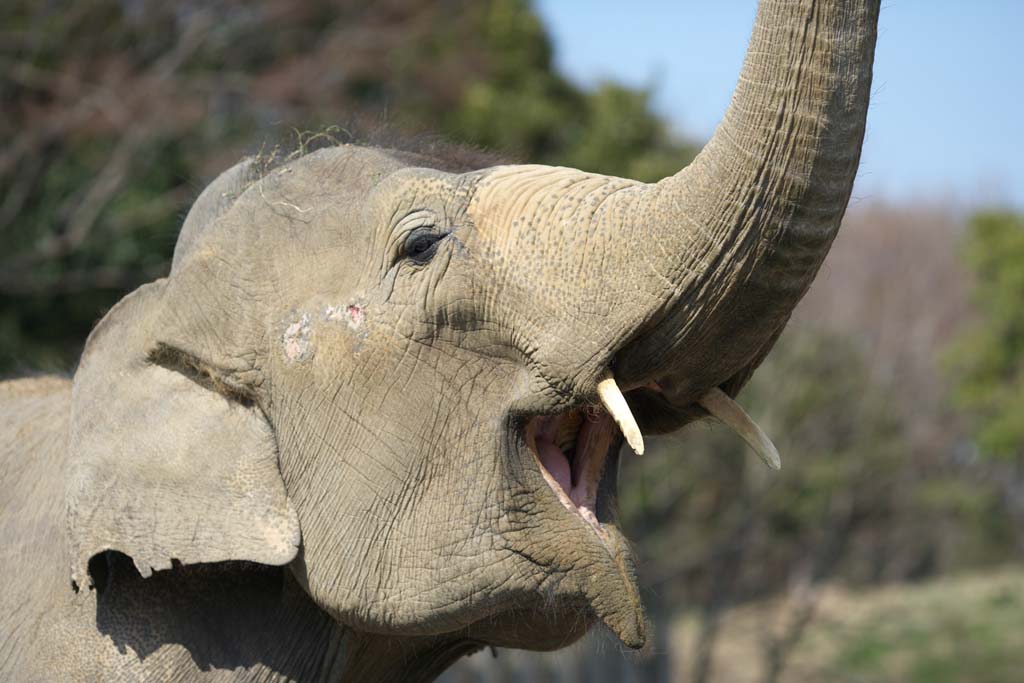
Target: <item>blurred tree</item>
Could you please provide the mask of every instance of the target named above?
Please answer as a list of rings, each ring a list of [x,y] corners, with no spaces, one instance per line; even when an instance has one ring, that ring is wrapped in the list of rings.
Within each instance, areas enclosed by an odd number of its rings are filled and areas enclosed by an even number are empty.
[[[781,472],[770,472],[731,431],[701,423],[651,443],[651,457],[624,459],[620,480],[622,515],[628,537],[636,539],[643,585],[652,593],[651,604],[689,605],[701,615],[701,627],[693,653],[693,682],[716,680],[710,668],[721,616],[735,605],[777,594],[786,598],[785,618],[763,627],[763,681],[776,680],[814,614],[821,584],[839,579],[858,584],[921,578],[1004,559],[1011,553],[1005,527],[999,524],[999,492],[991,483],[945,467],[929,466],[915,455],[907,419],[895,404],[897,399],[867,371],[868,359],[854,338],[799,324],[788,329],[741,396],[746,408],[774,439],[784,460]]]
[[[658,591],[685,591],[676,600],[701,603],[709,600],[723,568],[730,574],[729,600],[746,599],[784,588],[796,572],[831,573],[831,564],[854,539],[854,532],[894,514],[899,498],[894,489],[906,464],[902,425],[864,371],[864,361],[855,347],[842,338],[821,331],[789,330],[744,392],[743,401],[761,425],[773,436],[783,456],[783,470],[771,473],[730,431],[700,424],[657,443],[658,456],[627,463],[623,470],[623,514],[628,528],[640,537],[649,578]],[[834,543],[830,557],[815,559],[813,551]]]
[[[951,364],[958,380],[956,396],[959,405],[977,418],[977,441],[982,453],[990,457],[1024,461],[1024,216],[995,212],[979,214],[971,220],[966,243],[965,258],[974,276],[974,302],[978,312],[976,323],[966,331],[951,352]]]
[[[1019,553],[1024,553],[1024,216],[1003,212],[984,212],[971,219],[963,254],[974,278],[974,302],[977,313],[975,321],[950,348],[949,364],[956,382],[955,401],[974,420],[976,445],[990,486],[999,487],[1000,508],[993,521],[1005,520]]]
[[[334,140],[410,144],[436,154],[448,140],[525,160],[576,165],[585,169],[652,180],[688,164],[695,148],[671,137],[664,123],[650,112],[648,93],[607,83],[594,93],[578,89],[553,70],[551,41],[526,0],[379,0],[285,0],[186,2],[103,0],[58,1],[10,0],[0,10],[0,135],[11,141],[0,153],[0,373],[29,368],[70,369],[88,330],[122,294],[165,273],[181,219],[205,182],[248,152],[298,144],[310,134],[292,132],[330,130]]]

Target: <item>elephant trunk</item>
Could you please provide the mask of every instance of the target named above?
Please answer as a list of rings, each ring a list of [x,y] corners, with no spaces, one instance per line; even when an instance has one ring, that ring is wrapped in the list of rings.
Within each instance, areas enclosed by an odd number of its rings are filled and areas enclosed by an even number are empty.
[[[647,293],[663,302],[650,324],[639,328],[617,358],[618,372],[629,382],[641,382],[662,376],[681,402],[696,400],[698,392],[719,384],[734,394],[765,355],[818,270],[836,234],[850,196],[858,166],[869,99],[879,0],[761,0],[745,62],[729,109],[709,143],[691,165],[675,175],[645,188],[629,200],[635,208],[631,240],[643,259],[640,280],[655,288]]]
[[[767,353],[821,265],[841,221],[857,171],[868,103],[879,0],[761,0],[748,53],[733,100],[717,132],[691,165],[654,185],[546,166],[503,166],[484,172],[468,212],[478,226],[476,247],[492,267],[493,291],[504,309],[515,309],[517,343],[538,373],[540,387],[568,395],[594,386],[609,366],[628,401],[640,410],[640,428],[662,431],[708,413],[699,401],[714,387],[734,396]]]

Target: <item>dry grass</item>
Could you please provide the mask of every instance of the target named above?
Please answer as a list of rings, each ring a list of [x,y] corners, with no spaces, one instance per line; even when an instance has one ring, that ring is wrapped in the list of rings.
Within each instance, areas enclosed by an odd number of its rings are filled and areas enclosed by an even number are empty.
[[[838,587],[827,587],[819,597],[817,617],[791,655],[780,681],[948,683],[997,683],[1024,680],[1024,570],[1009,570],[854,592]],[[767,629],[778,629],[786,619],[787,605],[780,599],[736,609],[725,616],[714,655],[713,680],[734,683],[760,683],[763,679],[763,642]],[[685,618],[676,623],[672,638],[681,652],[691,652],[697,625],[694,619]],[[674,666],[675,680],[692,680],[683,661]]]

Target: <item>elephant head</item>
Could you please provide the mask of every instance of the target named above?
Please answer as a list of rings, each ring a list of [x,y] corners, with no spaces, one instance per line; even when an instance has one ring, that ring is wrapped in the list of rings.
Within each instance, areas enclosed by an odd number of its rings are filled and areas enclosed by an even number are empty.
[[[858,165],[869,95],[878,0],[762,0],[738,87],[723,122],[695,162],[654,185],[558,167],[512,165],[450,173],[413,154],[346,145],[318,151],[267,170],[251,159],[225,173],[202,194],[184,223],[168,278],[143,286],[112,309],[90,337],[74,382],[69,512],[74,580],[86,584],[90,557],[110,548],[129,554],[142,574],[184,563],[242,560],[289,566],[316,603],[352,630],[410,636],[464,632],[480,643],[543,649],[565,646],[601,620],[629,647],[644,643],[644,622],[630,552],[614,518],[615,481],[622,434],[640,451],[643,434],[672,431],[692,420],[715,416],[738,427],[770,462],[775,456],[770,444],[731,401],[769,350],[820,266],[841,222]]]

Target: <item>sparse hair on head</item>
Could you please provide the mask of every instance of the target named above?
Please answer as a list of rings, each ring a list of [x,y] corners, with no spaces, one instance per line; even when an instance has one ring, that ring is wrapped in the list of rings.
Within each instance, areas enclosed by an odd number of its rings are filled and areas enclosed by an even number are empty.
[[[291,129],[287,139],[272,144],[264,143],[253,156],[258,178],[264,177],[275,169],[320,149],[345,145],[357,145],[386,151],[404,161],[453,173],[460,173],[512,162],[508,158],[484,149],[454,142],[436,134],[411,134],[388,125],[380,125],[372,128],[350,127],[332,125],[316,130]]]

